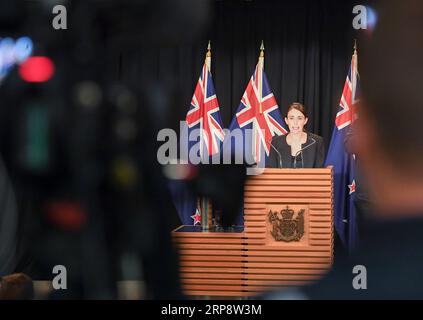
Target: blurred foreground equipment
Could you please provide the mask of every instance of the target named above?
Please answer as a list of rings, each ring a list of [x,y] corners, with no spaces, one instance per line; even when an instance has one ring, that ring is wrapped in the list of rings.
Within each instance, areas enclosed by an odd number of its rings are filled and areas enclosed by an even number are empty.
[[[13,274],[1,277],[0,278],[0,300],[26,300],[33,299],[34,295],[34,290],[32,280],[25,274],[20,273],[18,274]]]
[[[68,30],[57,31],[51,28],[51,10],[49,1],[6,1],[12,16],[0,14],[0,31],[12,36],[26,35],[33,39],[35,56],[51,60],[53,64],[44,64],[41,70],[51,69],[50,78],[34,82],[32,72],[14,70],[0,86],[0,147],[17,194],[19,209],[19,262],[17,268],[28,270],[31,277],[43,280],[53,278],[52,270],[55,265],[63,265],[67,268],[68,290],[53,292],[52,298],[117,298],[117,280],[142,280],[142,298],[181,298],[176,251],[171,246],[170,231],[173,227],[171,219],[177,216],[156,156],[157,148],[156,134],[180,106],[167,95],[174,90],[172,83],[157,83],[154,71],[149,69],[151,83],[130,83],[123,81],[109,71],[120,65],[122,52],[142,47],[157,50],[162,46],[191,40],[200,34],[208,20],[209,3],[201,1],[91,1],[62,1],[68,11]]]

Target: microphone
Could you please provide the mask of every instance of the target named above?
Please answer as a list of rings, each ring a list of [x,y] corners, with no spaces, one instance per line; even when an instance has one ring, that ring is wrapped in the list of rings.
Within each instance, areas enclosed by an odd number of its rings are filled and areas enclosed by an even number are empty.
[[[283,168],[282,157],[280,152],[274,147],[272,143],[270,143],[270,145],[273,149],[277,153],[279,162],[279,168],[283,169],[281,168]]]
[[[294,161],[294,167],[296,170],[297,166],[296,167],[297,160],[297,156],[305,150],[310,147],[316,143],[316,140],[314,138],[310,137],[310,138],[313,142],[301,149],[295,154]],[[303,159],[302,160],[303,162]]]

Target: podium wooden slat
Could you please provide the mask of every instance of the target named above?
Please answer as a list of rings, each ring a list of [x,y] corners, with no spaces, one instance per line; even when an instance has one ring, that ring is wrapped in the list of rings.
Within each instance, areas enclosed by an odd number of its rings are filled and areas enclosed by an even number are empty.
[[[220,244],[224,245],[239,244],[239,240],[238,239],[234,239],[224,238],[223,239],[217,238],[212,238],[213,244]],[[202,245],[205,243],[201,242],[204,240],[201,238],[198,237],[194,238],[188,238],[176,240],[177,241],[184,244],[193,244],[197,243]]]
[[[180,257],[180,261],[182,262],[187,261],[197,261],[195,262],[204,261],[210,261],[210,258],[211,257],[198,254],[196,255],[187,255],[185,254]],[[232,256],[228,255],[230,256],[219,256],[218,261],[225,261],[236,262],[240,262],[244,260],[245,259],[241,256],[235,255],[237,256]]]
[[[312,181],[302,180],[280,180],[274,179],[276,180],[255,181],[251,181],[246,183],[246,186],[276,186],[274,187],[281,186],[303,186],[307,187],[312,186],[330,186],[331,184],[332,183],[328,180],[316,180]]]
[[[214,291],[206,290],[208,291],[194,290],[185,290],[186,293],[191,296],[208,296],[229,297],[240,297],[240,296],[244,297],[253,296],[257,294],[254,292],[250,292],[232,291],[228,290],[222,291],[217,291],[219,290]]]
[[[244,262],[230,261],[214,261],[211,259],[207,261],[181,261],[180,264],[181,267],[208,267],[206,268],[213,267],[223,267],[228,268],[226,267],[233,268],[241,268],[244,266]]]
[[[327,270],[323,269],[309,269],[289,268],[283,269],[275,268],[271,269],[263,268],[249,268],[248,270],[248,274],[276,274],[285,275],[289,274],[296,275],[320,275],[322,274]]]
[[[327,272],[333,262],[333,180],[331,167],[322,169],[266,169],[263,174],[251,177],[246,181],[244,200],[244,218],[245,224],[243,232],[182,232],[180,227],[172,233],[174,242],[179,247],[181,280],[184,291],[187,295],[231,297],[243,297],[252,296],[264,291],[307,284],[318,279]],[[278,212],[288,207],[296,213],[304,208],[304,234],[299,241],[283,242],[273,239],[270,232],[272,226],[267,216],[270,210]]]
[[[290,185],[282,186],[266,186],[255,185],[251,186],[246,186],[245,188],[245,192],[249,193],[256,192],[269,192],[273,191],[284,192],[303,192],[307,193],[312,192],[331,192],[331,187],[330,185],[320,186],[294,186]]]
[[[198,273],[192,272],[190,273],[183,273],[182,272],[181,277],[184,281],[190,279],[206,279],[221,280],[225,280],[221,283],[223,283],[227,280],[242,280],[246,277],[241,273]]]
[[[298,257],[302,258],[313,257],[317,257],[321,258],[330,259],[331,257],[330,253],[325,254],[323,253],[327,251],[307,250],[308,251],[297,250],[279,250],[276,249],[272,250],[248,250],[248,256],[251,257],[257,257],[255,256],[263,257],[267,257],[271,258],[276,257]]]
[[[184,248],[186,249],[181,249],[180,248],[179,253],[181,260],[183,257],[192,256],[204,256],[205,252],[205,250],[201,249],[193,249],[187,248],[189,249]],[[216,255],[220,255],[224,254],[224,256],[239,256],[240,250],[207,250],[207,257],[209,256]]]
[[[225,249],[230,250],[240,250],[244,249],[244,245],[238,244],[240,245],[233,245],[221,244],[217,245],[211,244],[201,244],[197,243],[193,244],[187,243],[183,243],[179,245],[181,249],[192,249],[192,248],[208,250],[222,250],[222,254],[225,250]]]
[[[249,253],[249,256],[248,260],[251,262],[259,262],[280,263],[316,263],[327,264],[330,260],[326,257],[295,257],[267,256],[251,256]]]
[[[332,246],[324,246],[326,245],[317,246],[310,248],[309,246],[305,247],[295,246],[284,246],[282,251],[280,248],[271,246],[264,246],[250,245],[252,246],[248,246],[248,252],[255,252],[253,251],[262,252],[272,251],[297,252],[301,253],[310,252],[329,252],[331,255],[332,253],[330,250]]]
[[[315,275],[293,274],[289,274],[283,273],[285,274],[246,274],[245,278],[247,283],[249,282],[247,281],[257,281],[255,284],[261,283],[259,281],[264,281],[262,282],[271,281],[275,281],[273,282],[278,283],[281,281],[304,281],[308,283],[311,281],[316,280],[320,277],[320,274]]]
[[[225,273],[233,273],[237,274],[242,273],[243,269],[241,268],[234,268],[226,267],[228,268],[218,267],[219,268],[207,267],[202,268],[194,267],[181,267],[180,270],[183,274],[184,272],[196,274],[197,273],[218,273],[216,274]]]
[[[203,290],[207,292],[218,291],[241,291],[244,289],[242,285],[229,285],[225,284],[217,285],[197,284],[186,284],[182,284],[183,288],[187,291],[194,290]]]
[[[188,284],[188,285],[192,284],[199,285],[218,285],[216,284],[225,285],[235,285],[239,286],[244,284],[246,280],[239,278],[241,279],[235,280],[237,279],[184,279],[184,284]]]

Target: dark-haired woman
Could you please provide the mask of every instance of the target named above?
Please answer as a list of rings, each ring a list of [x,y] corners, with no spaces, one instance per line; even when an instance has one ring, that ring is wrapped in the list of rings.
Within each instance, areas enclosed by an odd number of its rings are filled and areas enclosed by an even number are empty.
[[[272,139],[269,158],[266,164],[266,168],[319,168],[324,166],[325,150],[322,137],[306,131],[305,129],[308,119],[305,107],[299,103],[292,103],[288,109],[285,120],[290,132],[284,136],[277,136]]]

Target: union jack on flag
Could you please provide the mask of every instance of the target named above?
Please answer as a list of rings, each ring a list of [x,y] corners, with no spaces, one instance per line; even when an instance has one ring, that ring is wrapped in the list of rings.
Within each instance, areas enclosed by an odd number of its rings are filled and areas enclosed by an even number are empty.
[[[355,191],[354,166],[355,156],[346,152],[345,145],[345,141],[346,135],[351,128],[351,124],[357,119],[356,103],[358,102],[359,92],[359,77],[357,65],[358,58],[355,52],[352,58],[350,69],[344,87],[335,121],[335,124],[329,149],[326,161],[326,165],[332,165],[334,170],[334,180],[335,228],[341,240],[346,247],[352,249],[357,246],[358,237],[355,208],[354,203]]]
[[[349,72],[343,90],[340,103],[340,109],[336,116],[335,124],[339,131],[348,126],[354,122],[357,118],[356,102],[358,85],[357,59],[357,55],[353,55]]]
[[[283,126],[283,119],[277,103],[268,83],[266,75],[263,69],[263,57],[260,57],[254,73],[251,78],[242,97],[241,102],[230,127],[230,131],[240,127],[241,130],[252,129],[252,134],[251,141],[245,140],[245,152],[251,152],[256,163],[261,162],[261,151],[264,150],[267,156],[269,156],[271,140],[274,135],[284,135],[288,132]]]
[[[196,128],[200,128],[200,156],[206,155],[211,156],[219,152],[220,150],[220,142],[223,142],[224,138],[224,133],[222,127],[219,105],[215,91],[210,70],[210,57],[207,57],[202,69],[202,72],[196,86],[194,94],[192,98],[190,109],[187,114],[186,120],[189,130]]]

